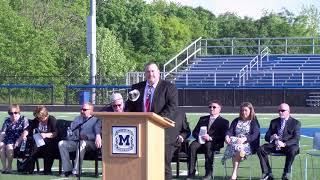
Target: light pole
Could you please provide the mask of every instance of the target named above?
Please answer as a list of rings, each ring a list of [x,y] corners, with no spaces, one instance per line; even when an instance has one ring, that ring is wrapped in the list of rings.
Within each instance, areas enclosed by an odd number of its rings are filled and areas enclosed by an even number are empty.
[[[90,59],[90,85],[95,85],[96,83],[96,72],[97,74],[96,67],[96,0],[90,0],[90,13],[88,17],[87,18],[87,53]],[[96,90],[95,88],[91,88],[91,100],[92,104],[95,104]]]

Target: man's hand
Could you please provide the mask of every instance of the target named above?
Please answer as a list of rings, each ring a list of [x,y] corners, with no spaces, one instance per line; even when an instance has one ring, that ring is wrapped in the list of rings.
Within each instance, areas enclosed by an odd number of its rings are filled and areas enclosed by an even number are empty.
[[[273,134],[270,138],[270,142],[273,142],[275,140],[279,139],[279,138],[277,134]]]
[[[97,148],[101,148],[102,146],[102,142],[101,135],[99,134],[97,134],[95,140],[95,144]]]
[[[230,144],[231,140],[229,136],[227,135],[226,134],[225,140],[226,144]]]
[[[237,141],[238,144],[244,144],[245,141],[246,143],[247,139],[246,137],[241,137],[243,138],[238,138]]]
[[[206,141],[211,141],[213,139],[207,134],[204,135],[200,137]]]
[[[278,147],[285,147],[286,144],[283,142],[279,140],[278,139],[278,144],[277,142]]]
[[[179,143],[182,143],[184,140],[184,138],[180,135],[179,136],[178,134],[177,139],[176,141]]]

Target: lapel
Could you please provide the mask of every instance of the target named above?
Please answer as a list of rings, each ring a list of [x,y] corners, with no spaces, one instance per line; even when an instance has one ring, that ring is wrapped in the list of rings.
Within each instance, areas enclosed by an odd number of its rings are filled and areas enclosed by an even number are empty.
[[[209,130],[208,131],[210,130],[217,125],[218,121],[216,120],[218,120],[220,116],[218,116],[214,121],[211,126]],[[208,116],[207,121],[207,127],[209,124],[210,120],[210,116]]]
[[[207,126],[208,128],[210,117],[210,115],[205,117],[203,122],[203,126]]]
[[[218,125],[217,124],[219,123],[219,120],[220,116],[218,116],[213,122],[210,128],[211,130],[213,126],[214,127]]]
[[[153,97],[152,98],[151,111],[154,112],[156,112],[154,111],[158,108],[156,107],[159,103],[160,99],[157,97],[159,97],[159,93],[161,90],[162,80],[160,79],[154,91]]]
[[[145,91],[146,81],[144,81],[141,85],[138,90],[140,91],[140,96],[138,100],[137,104],[141,104],[141,107],[139,108],[142,108],[141,112],[145,111],[144,110],[144,95]]]
[[[275,128],[276,132],[277,133],[278,133],[281,127],[281,120],[280,116],[277,120],[276,125],[276,130]]]

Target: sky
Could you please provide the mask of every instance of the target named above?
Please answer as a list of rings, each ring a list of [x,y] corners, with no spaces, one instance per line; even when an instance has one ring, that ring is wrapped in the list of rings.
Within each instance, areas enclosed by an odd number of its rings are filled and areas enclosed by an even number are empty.
[[[258,19],[262,16],[264,11],[272,12],[276,13],[281,11],[283,7],[284,7],[296,15],[299,14],[303,6],[307,6],[314,5],[320,10],[320,0],[166,0],[185,5],[195,7],[200,6],[210,11],[216,15],[222,14],[226,12],[233,12],[242,17],[246,16],[250,17],[254,19]],[[150,2],[153,0],[144,0]]]

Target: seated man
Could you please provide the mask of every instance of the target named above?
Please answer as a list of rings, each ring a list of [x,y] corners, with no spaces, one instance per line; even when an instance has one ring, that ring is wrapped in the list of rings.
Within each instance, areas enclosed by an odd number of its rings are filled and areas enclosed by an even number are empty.
[[[201,117],[198,122],[192,133],[192,135],[196,140],[192,142],[189,148],[189,160],[188,179],[194,178],[195,174],[195,167],[197,156],[197,150],[202,149],[205,153],[205,171],[206,171],[204,179],[208,180],[213,178],[213,168],[214,152],[220,150],[224,145],[224,139],[229,126],[229,121],[220,116],[221,107],[221,103],[216,100],[209,102],[209,111],[210,115]]]
[[[101,109],[100,111],[105,112],[124,112],[124,103],[122,95],[119,93],[113,93],[110,97],[110,101],[111,103]]]
[[[189,123],[187,122],[186,113],[179,110],[176,113],[174,121],[175,121],[175,127],[165,129],[165,180],[170,180],[172,179],[172,175],[171,162],[175,151],[180,147],[182,142],[190,136],[191,132],[189,127]]]
[[[82,105],[80,116],[76,117],[71,124],[71,128],[73,132],[71,136],[68,136],[68,140],[61,140],[59,143],[59,149],[62,162],[63,174],[60,175],[66,177],[71,175],[78,176],[81,172],[79,172],[79,163],[83,164],[82,163],[86,150],[90,149],[94,150],[97,148],[101,148],[101,121],[92,115],[93,109],[93,105],[90,103],[86,103]],[[73,152],[71,151],[76,151],[76,157],[74,166],[73,168],[70,159],[69,152]],[[80,140],[80,161],[79,158],[79,145],[78,140]],[[80,132],[80,137],[79,134],[79,129],[81,129]]]
[[[258,149],[257,154],[260,160],[261,169],[263,173],[261,179],[266,180],[273,179],[271,168],[268,159],[268,154],[275,152],[280,152],[285,154],[286,156],[285,166],[283,171],[282,180],[286,180],[289,179],[290,172],[292,164],[296,155],[299,151],[299,147],[300,131],[301,123],[297,120],[290,116],[290,108],[288,104],[282,102],[278,108],[279,117],[271,121],[268,131],[266,132],[265,139],[268,143],[264,144]]]

